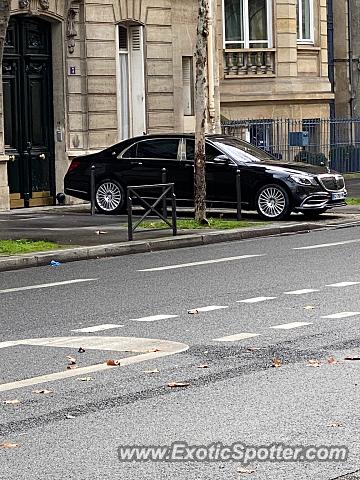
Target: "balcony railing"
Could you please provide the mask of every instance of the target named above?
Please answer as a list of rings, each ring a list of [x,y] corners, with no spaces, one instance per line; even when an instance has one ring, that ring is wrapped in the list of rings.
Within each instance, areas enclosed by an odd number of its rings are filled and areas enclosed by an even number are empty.
[[[275,49],[228,49],[224,51],[224,72],[225,78],[242,77],[273,76],[275,76]]]

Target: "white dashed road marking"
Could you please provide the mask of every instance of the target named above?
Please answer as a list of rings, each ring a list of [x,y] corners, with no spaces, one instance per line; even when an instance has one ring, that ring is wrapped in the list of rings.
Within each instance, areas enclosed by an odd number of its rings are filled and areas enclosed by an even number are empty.
[[[275,299],[278,297],[253,297],[255,298],[250,298],[242,300],[238,300],[237,303],[250,303],[248,304],[263,302],[269,300]]]
[[[41,284],[29,286],[20,287],[1,290],[0,289],[0,294],[29,290],[40,289],[48,288],[58,286],[81,283],[90,282],[96,281],[98,279],[74,279],[76,280],[71,280],[59,282],[50,283],[46,284]]]
[[[210,306],[200,307],[195,309],[193,309],[199,312],[208,312],[222,309],[226,309],[230,307],[226,306],[221,306],[214,305]]]
[[[337,313],[325,316],[320,317],[322,318],[331,319],[339,319],[351,317],[355,316],[360,315],[360,312],[340,312],[342,313]]]
[[[310,293],[317,292],[320,290],[314,289],[301,289],[303,290],[298,290],[286,292],[284,292],[284,294],[289,295],[300,295]]]
[[[178,315],[152,315],[154,316],[149,316],[145,317],[137,318],[130,319],[130,320],[140,322],[150,322],[154,321],[167,319],[174,318],[178,317]]]
[[[309,246],[293,248],[293,250],[308,250],[321,248],[325,248],[335,246],[350,244],[355,243],[359,243],[360,241],[360,239],[355,239],[357,240],[352,240],[340,242],[329,243],[325,244],[321,244]]]
[[[71,330],[74,332],[92,333],[95,332],[112,329],[117,328],[124,327],[124,325],[116,324],[102,324],[104,325],[100,325]]]
[[[0,384],[0,392],[4,392],[24,387],[65,379],[96,372],[107,371],[125,366],[159,358],[171,355],[185,351],[189,348],[187,344],[176,342],[156,339],[127,337],[103,337],[87,336],[77,337],[64,337],[42,338],[20,340],[15,342],[6,342],[14,344],[7,346],[21,345],[66,348],[78,348],[79,344],[87,350],[98,350],[124,352],[130,352],[136,355],[120,359],[120,366],[115,367],[109,366],[105,363],[98,364],[80,368],[73,370],[66,370],[49,374],[7,383]]]
[[[304,326],[310,325],[313,323],[303,322],[294,322],[292,323],[282,324],[274,326],[272,326],[269,328],[275,329],[279,329],[288,330],[301,327]]]
[[[356,285],[360,284],[360,282],[340,282],[338,283],[326,285],[328,287],[345,287],[349,286]]]
[[[267,256],[264,254],[257,254],[259,255],[253,254],[255,255],[244,255],[232,257],[226,257],[217,259],[202,261],[173,265],[160,267],[145,269],[137,270],[140,272],[146,272],[159,271],[184,268],[203,265],[219,263],[226,262],[235,261],[239,260]]]
[[[229,336],[213,339],[213,341],[226,342],[233,342],[248,339],[255,337],[260,336],[260,334],[248,333],[239,333],[241,334],[236,334]]]

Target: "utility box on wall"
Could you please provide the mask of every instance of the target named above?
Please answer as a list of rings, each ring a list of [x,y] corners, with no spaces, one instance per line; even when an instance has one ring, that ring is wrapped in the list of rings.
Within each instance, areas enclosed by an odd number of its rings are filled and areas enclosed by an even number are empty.
[[[309,132],[303,131],[299,132],[289,132],[288,135],[288,142],[289,146],[296,147],[305,147],[309,145]]]

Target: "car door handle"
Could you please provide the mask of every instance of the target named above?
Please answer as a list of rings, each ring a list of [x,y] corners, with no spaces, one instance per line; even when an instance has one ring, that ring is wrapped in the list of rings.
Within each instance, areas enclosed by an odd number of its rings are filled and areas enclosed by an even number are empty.
[[[131,163],[131,165],[140,165],[140,166],[144,164],[141,162],[136,162],[134,161],[129,163]]]
[[[190,164],[184,164],[184,167],[187,168],[194,168],[194,165]]]

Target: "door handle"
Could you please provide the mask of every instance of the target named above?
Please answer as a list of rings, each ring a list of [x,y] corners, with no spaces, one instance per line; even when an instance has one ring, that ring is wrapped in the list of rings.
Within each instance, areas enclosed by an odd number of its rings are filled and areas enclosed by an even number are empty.
[[[193,164],[185,164],[184,167],[187,168],[192,168],[193,170],[194,166]]]
[[[9,155],[9,161],[10,161],[14,162],[16,159],[15,155]]]
[[[135,162],[130,162],[131,165],[139,165],[140,166],[144,164],[141,162],[137,162],[133,161]]]
[[[39,154],[38,157],[40,160],[45,160],[46,158],[45,154]]]

